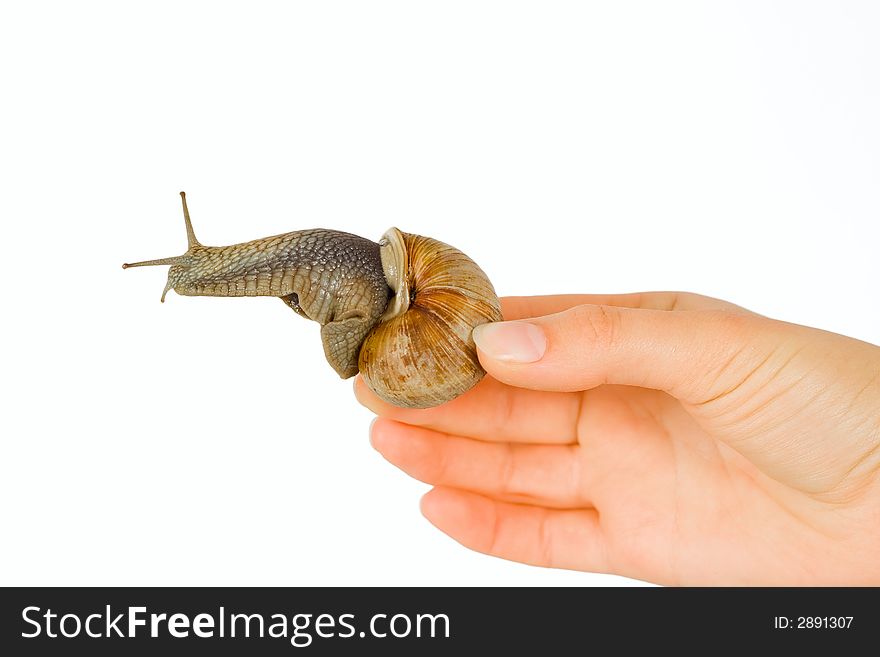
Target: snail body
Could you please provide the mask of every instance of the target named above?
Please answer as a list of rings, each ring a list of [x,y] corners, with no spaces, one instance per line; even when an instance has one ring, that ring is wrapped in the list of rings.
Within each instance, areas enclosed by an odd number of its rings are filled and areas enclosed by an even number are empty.
[[[327,361],[343,379],[361,373],[367,385],[383,400],[401,407],[421,408],[440,405],[471,389],[483,376],[471,334],[474,326],[501,319],[500,305],[490,280],[480,268],[461,251],[432,238],[409,234],[392,227],[378,243],[349,233],[323,229],[301,230],[224,247],[203,246],[194,235],[185,196],[181,191],[189,249],[181,256],[126,264],[122,267],[170,265],[162,302],[170,289],[184,296],[273,296],[281,299],[298,314],[321,324],[321,338]]]

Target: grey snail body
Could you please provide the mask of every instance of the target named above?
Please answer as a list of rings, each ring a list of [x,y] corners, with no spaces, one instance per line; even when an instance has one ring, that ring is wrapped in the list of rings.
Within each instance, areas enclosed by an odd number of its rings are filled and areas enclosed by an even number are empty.
[[[392,227],[378,243],[349,233],[323,229],[301,230],[224,247],[203,246],[196,240],[184,195],[181,191],[189,249],[181,256],[128,264],[122,266],[171,265],[162,300],[170,289],[184,296],[277,296],[298,314],[321,324],[321,337],[327,361],[343,379],[360,373],[369,387],[382,399],[399,407],[422,408],[443,404],[472,388],[484,375],[471,334],[474,326],[501,319],[500,303],[487,276],[470,258],[457,249],[432,238],[409,234]]]

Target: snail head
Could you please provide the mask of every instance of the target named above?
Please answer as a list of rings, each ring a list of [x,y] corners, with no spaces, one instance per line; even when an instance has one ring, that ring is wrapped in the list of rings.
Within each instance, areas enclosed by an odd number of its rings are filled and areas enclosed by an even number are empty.
[[[188,250],[183,255],[123,264],[122,269],[145,266],[170,265],[167,282],[160,299],[163,304],[168,291],[175,288],[184,283],[188,272],[197,261],[199,252],[205,249],[198,241],[193,229],[187,204],[185,192],[181,191],[180,195],[182,200],[183,211],[188,243]]]

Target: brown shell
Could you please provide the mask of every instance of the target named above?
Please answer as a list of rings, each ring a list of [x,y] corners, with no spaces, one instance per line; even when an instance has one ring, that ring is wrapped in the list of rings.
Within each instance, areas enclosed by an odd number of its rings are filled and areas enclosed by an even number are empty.
[[[436,406],[451,400],[473,387],[485,374],[478,360],[472,334],[473,327],[501,319],[500,302],[489,279],[474,261],[457,249],[434,239],[402,232],[406,255],[400,271],[406,273],[410,303],[405,313],[378,323],[364,340],[359,357],[359,369],[367,385],[383,400],[400,407],[421,408]]]

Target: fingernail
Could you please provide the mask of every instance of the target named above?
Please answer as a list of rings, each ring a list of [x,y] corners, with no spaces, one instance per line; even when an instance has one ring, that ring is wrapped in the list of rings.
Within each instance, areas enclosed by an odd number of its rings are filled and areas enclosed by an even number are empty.
[[[480,325],[474,329],[473,336],[478,348],[486,355],[496,360],[521,363],[528,363],[540,360],[543,356],[546,350],[547,341],[543,331],[539,326],[525,322],[515,321],[513,322],[499,322]]]

